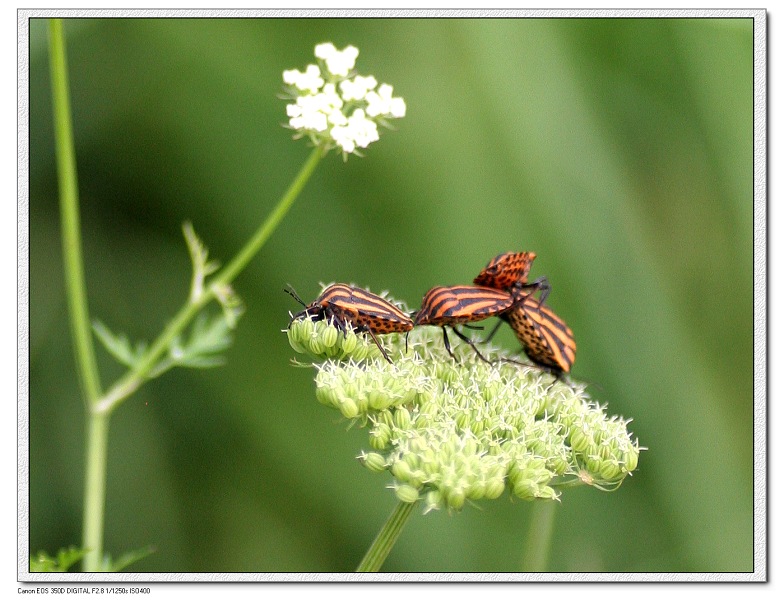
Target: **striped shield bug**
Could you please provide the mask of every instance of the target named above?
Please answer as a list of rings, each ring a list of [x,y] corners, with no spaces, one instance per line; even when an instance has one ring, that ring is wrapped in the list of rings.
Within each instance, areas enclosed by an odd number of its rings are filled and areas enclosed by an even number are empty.
[[[549,308],[531,295],[527,295],[511,310],[501,315],[501,319],[509,323],[529,359],[536,364],[558,375],[569,372],[574,362],[576,354],[576,345],[573,333],[566,323]]]
[[[494,257],[474,280],[474,285],[494,288],[503,290],[507,290],[519,283],[526,284],[531,265],[536,256],[535,252],[507,252]]]
[[[293,315],[289,324],[300,318],[310,318],[314,320],[331,320],[333,325],[345,334],[349,328],[356,333],[363,332],[369,334],[387,361],[393,363],[375,335],[410,331],[414,325],[412,319],[393,304],[381,297],[365,290],[344,284],[332,284],[325,289],[318,298],[307,306],[289,286],[285,291],[306,308]]]
[[[507,252],[494,257],[474,280],[474,284],[508,291],[518,297],[524,292],[531,293],[540,290],[540,304],[544,302],[550,292],[551,287],[546,276],[540,277],[530,284],[526,281],[533,261],[537,257],[535,252]]]
[[[516,302],[515,296],[508,292],[488,287],[476,286],[462,286],[444,287],[440,286],[430,289],[423,299],[421,307],[414,317],[414,325],[432,325],[442,327],[445,347],[450,356],[455,357],[451,349],[446,328],[450,327],[460,339],[469,344],[483,361],[490,363],[479,351],[471,340],[456,328],[457,325],[473,322],[500,315],[511,308]]]
[[[546,276],[540,277],[531,283],[526,282],[532,261],[537,257],[533,252],[511,252],[495,256],[475,279],[474,283],[500,289],[508,292],[514,296],[515,302],[511,309],[498,315],[501,320],[509,323],[528,357],[537,365],[557,374],[568,373],[575,359],[576,347],[572,331],[544,302],[552,289]],[[501,324],[500,320],[488,337],[486,343],[491,340]],[[537,290],[541,293],[536,300],[533,295]]]

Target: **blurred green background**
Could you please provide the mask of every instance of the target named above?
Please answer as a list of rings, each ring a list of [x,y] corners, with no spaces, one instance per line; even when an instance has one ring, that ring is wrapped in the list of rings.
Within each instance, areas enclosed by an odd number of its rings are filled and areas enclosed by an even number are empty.
[[[215,258],[227,263],[272,208],[311,150],[286,130],[281,71],[312,63],[314,45],[326,41],[359,47],[358,71],[389,83],[407,102],[408,114],[361,158],[325,158],[275,235],[234,284],[247,306],[224,368],[204,371],[177,370],[149,383],[122,406],[111,421],[105,549],[114,555],[152,544],[158,551],[134,566],[139,571],[268,572],[353,571],[396,502],[388,476],[371,474],[353,458],[367,445],[367,435],[315,401],[311,371],[290,367],[292,352],[282,331],[296,305],[282,289],[288,282],[307,300],[316,297],[320,282],[343,281],[385,291],[415,307],[430,286],[469,283],[492,256],[515,249],[538,253],[531,276],[548,275],[554,290],[549,302],[573,329],[579,346],[573,377],[589,382],[593,397],[627,419],[644,447],[637,473],[612,494],[584,488],[565,492],[558,507],[549,564],[552,571],[751,571],[753,567],[752,193],[753,23],[751,19],[207,19],[157,20],[119,19],[66,21],[90,314],[134,339],[153,339],[186,298],[190,272],[180,224],[190,219]],[[64,293],[45,21],[30,21],[30,549],[50,551],[81,541],[84,420],[69,333]],[[519,571],[532,505],[504,498],[456,513],[414,514],[384,567],[388,571]],[[105,387],[122,371],[99,349]],[[517,348],[507,330],[498,342]]]

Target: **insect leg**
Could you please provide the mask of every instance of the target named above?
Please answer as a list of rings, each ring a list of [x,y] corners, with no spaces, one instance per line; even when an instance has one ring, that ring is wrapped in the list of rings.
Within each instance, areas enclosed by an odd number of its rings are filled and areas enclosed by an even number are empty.
[[[393,364],[393,362],[390,358],[385,350],[380,343],[371,329],[367,328],[363,328],[366,333],[368,333],[379,349],[386,360],[391,364]]]
[[[499,320],[488,336],[486,340],[485,339],[483,343],[489,343],[494,336],[496,334],[502,323],[502,322],[503,321]]]
[[[476,347],[473,341],[455,327],[453,325],[452,329],[459,338],[465,342],[469,344],[476,353],[480,359],[488,364],[492,364],[492,362],[483,356],[479,350]],[[446,337],[446,330],[444,327],[445,335]]]
[[[444,326],[442,326],[443,335],[444,343],[445,348],[450,356],[456,361],[458,360],[453,353],[449,342],[447,328]]]
[[[519,285],[518,289],[523,290],[530,290],[529,295],[534,294],[537,290],[540,292],[539,303],[539,308],[543,304],[553,288],[546,276],[541,276],[531,283]]]

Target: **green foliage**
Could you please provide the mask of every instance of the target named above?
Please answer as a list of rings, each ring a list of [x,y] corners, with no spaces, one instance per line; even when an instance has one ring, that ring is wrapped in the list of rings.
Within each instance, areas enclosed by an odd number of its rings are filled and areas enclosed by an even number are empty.
[[[66,572],[73,566],[84,556],[85,551],[79,548],[73,547],[60,549],[55,557],[51,557],[45,551],[39,551],[35,556],[31,556],[30,561],[30,571],[44,573]]]
[[[172,366],[177,366],[195,368],[209,368],[225,364],[225,358],[219,354],[231,346],[232,339],[229,325],[223,313],[209,317],[202,312],[194,321],[190,328],[188,338],[177,337],[171,344],[168,360]]]
[[[59,549],[56,557],[52,557],[42,550],[30,558],[30,571],[44,573],[66,572],[84,557],[87,551],[74,547]],[[102,564],[102,571],[107,572],[119,572],[155,552],[153,546],[130,551],[113,560],[109,554],[105,555]]]
[[[113,560],[109,554],[105,555],[103,560],[102,569],[105,572],[120,572],[126,569],[133,564],[151,555],[157,551],[153,546],[147,547],[129,551],[123,554],[119,558]]]
[[[147,350],[148,344],[144,341],[139,341],[133,346],[126,334],[115,334],[104,324],[99,320],[93,320],[93,331],[106,350],[121,364],[129,368],[134,368]]]
[[[154,378],[174,367],[199,368],[210,368],[225,365],[225,357],[220,354],[230,347],[232,342],[231,329],[224,312],[209,316],[202,311],[194,320],[186,336],[177,336],[170,345],[168,355],[164,358],[151,370],[149,377]],[[130,368],[134,368],[147,350],[148,342],[140,341],[133,346],[125,334],[114,334],[102,323],[96,320],[93,324],[93,330],[108,352],[122,364]]]

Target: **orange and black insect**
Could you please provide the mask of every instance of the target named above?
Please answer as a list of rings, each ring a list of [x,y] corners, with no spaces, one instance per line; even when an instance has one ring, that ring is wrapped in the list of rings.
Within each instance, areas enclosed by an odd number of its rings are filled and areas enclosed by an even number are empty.
[[[533,260],[537,257],[535,252],[507,252],[494,257],[474,280],[474,285],[490,287],[510,292],[516,297],[520,297],[524,291],[530,293],[540,290],[540,304],[542,304],[550,293],[551,287],[546,276],[540,277],[531,283],[526,282]]]
[[[473,322],[500,315],[511,308],[516,302],[515,297],[509,292],[488,287],[476,286],[455,286],[451,287],[434,287],[424,296],[421,307],[414,317],[414,325],[432,325],[442,327],[445,347],[448,353],[454,358],[448,338],[447,327],[451,328],[459,338],[469,344],[483,361],[490,363],[479,351],[471,340],[456,328],[457,325]]]
[[[307,306],[290,287],[284,290],[306,308],[293,315],[289,325],[295,320],[305,317],[315,320],[331,319],[333,325],[345,334],[349,328],[356,333],[364,332],[369,334],[387,361],[393,363],[375,335],[410,331],[414,325],[412,319],[393,304],[383,298],[368,291],[344,284],[334,284],[327,287],[318,298]]]
[[[507,252],[494,257],[473,281],[475,285],[505,290],[509,290],[519,284],[526,284],[528,275],[533,261],[536,257],[535,252]]]
[[[573,332],[544,302],[551,290],[549,281],[545,275],[530,283],[526,282],[532,261],[537,257],[533,252],[510,252],[499,255],[490,261],[475,279],[474,283],[504,290],[512,294],[516,300],[513,308],[498,315],[500,319],[509,323],[529,359],[537,365],[558,375],[569,372],[575,360],[576,348]],[[490,341],[501,323],[499,322],[485,341]],[[539,300],[534,298],[533,292],[540,290]]]
[[[533,363],[559,376],[570,371],[576,357],[576,345],[573,333],[566,323],[549,308],[531,295],[527,295],[510,310],[500,315],[501,319],[509,323],[526,354]],[[488,341],[496,331],[495,329],[488,337]]]

